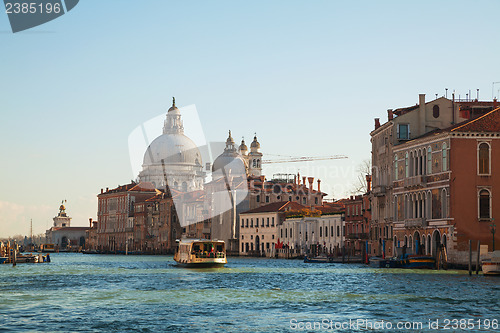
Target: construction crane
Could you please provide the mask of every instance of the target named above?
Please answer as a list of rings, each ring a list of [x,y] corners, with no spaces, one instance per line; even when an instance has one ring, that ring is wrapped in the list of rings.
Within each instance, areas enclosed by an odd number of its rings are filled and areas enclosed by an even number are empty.
[[[308,156],[297,157],[282,155],[265,154],[267,155],[276,156],[287,157],[287,158],[272,160],[263,160],[262,163],[265,164],[281,163],[298,162],[316,161],[321,160],[343,159],[347,159],[348,157],[344,155],[322,156],[306,157]]]

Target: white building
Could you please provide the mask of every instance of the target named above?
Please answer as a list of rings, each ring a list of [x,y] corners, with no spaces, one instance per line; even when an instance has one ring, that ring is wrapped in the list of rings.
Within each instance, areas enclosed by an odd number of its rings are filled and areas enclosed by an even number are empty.
[[[71,248],[76,249],[85,247],[85,238],[87,227],[71,227],[71,218],[67,215],[65,206],[61,204],[58,215],[53,218],[53,227],[46,231],[46,243],[55,245],[57,250],[62,250]]]
[[[278,228],[278,236],[283,245],[302,255],[310,253],[314,255],[322,253],[335,253],[335,250],[341,248],[344,243],[344,225],[342,213],[332,213],[327,215],[323,215],[316,217],[308,217],[304,216],[292,218],[287,218]]]
[[[252,255],[263,256],[261,255],[271,256],[274,254],[275,246],[278,241],[278,232],[280,224],[284,221],[286,212],[297,212],[307,208],[295,202],[285,201],[272,203],[239,214],[240,230],[240,255]]]

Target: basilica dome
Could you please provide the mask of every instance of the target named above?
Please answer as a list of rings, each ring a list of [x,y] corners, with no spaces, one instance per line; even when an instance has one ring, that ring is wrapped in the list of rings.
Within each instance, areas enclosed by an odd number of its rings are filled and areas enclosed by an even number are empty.
[[[144,155],[143,163],[146,167],[148,165],[167,164],[184,164],[201,166],[202,164],[201,154],[195,143],[189,138],[183,134],[179,133],[163,134],[155,139],[148,147]]]
[[[175,105],[175,98],[172,105],[169,109],[163,127],[163,134],[153,140],[146,150],[143,160],[143,169],[139,174],[139,181],[151,182],[156,188],[167,185],[171,187],[185,192],[189,191],[202,189],[205,176],[203,169],[202,155],[194,142],[184,134],[184,129],[180,110]]]

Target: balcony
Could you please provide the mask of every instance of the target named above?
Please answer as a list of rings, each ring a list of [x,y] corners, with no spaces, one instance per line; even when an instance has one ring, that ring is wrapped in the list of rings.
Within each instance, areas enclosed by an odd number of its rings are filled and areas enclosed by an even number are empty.
[[[426,183],[426,176],[424,175],[417,175],[419,176],[409,177],[404,179],[404,187],[407,188],[423,187]]]
[[[377,185],[373,187],[372,191],[373,195],[377,196],[381,196],[385,195],[387,188],[385,185]]]
[[[347,239],[355,240],[357,239],[361,240],[365,240],[369,239],[369,234],[367,233],[354,233],[352,234],[348,234],[346,238]]]
[[[422,218],[414,218],[412,219],[406,219],[404,222],[405,228],[422,228],[427,226],[427,222],[426,219]]]

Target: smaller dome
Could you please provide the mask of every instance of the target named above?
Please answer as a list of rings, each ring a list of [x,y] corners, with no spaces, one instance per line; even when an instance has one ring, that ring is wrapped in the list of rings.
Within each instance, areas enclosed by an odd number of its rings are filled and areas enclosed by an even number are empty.
[[[239,150],[242,154],[243,153],[248,151],[248,148],[245,143],[244,138],[241,142],[240,147],[239,145]]]
[[[180,112],[178,108],[176,107],[175,102],[175,97],[173,97],[173,99],[172,106],[169,108],[168,113],[172,112],[178,114],[180,114]]]
[[[252,143],[251,144],[251,148],[260,148],[260,144],[257,140],[257,138],[258,137],[254,136],[254,139]]]
[[[234,146],[235,143],[231,135],[231,131],[229,129],[229,135],[226,141],[226,147],[230,145]]]

